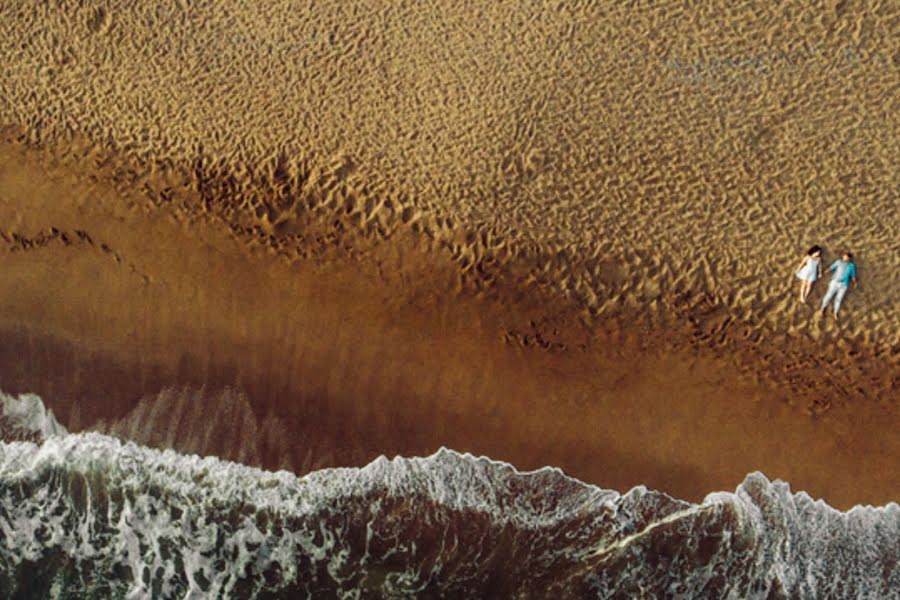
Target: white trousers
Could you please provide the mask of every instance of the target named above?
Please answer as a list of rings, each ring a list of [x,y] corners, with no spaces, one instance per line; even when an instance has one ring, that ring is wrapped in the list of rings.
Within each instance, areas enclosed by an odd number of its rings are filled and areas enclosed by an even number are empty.
[[[839,311],[843,300],[849,286],[838,281],[831,281],[822,302],[822,308],[823,310],[834,300],[833,310],[836,315]]]

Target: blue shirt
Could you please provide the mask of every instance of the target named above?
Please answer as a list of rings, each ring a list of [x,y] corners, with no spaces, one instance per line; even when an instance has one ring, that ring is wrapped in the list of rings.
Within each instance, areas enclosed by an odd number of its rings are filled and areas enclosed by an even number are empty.
[[[851,278],[856,278],[856,272],[855,265],[851,262],[846,262],[841,259],[839,259],[832,264],[829,268],[833,273],[830,281],[842,283],[844,286],[849,285]]]

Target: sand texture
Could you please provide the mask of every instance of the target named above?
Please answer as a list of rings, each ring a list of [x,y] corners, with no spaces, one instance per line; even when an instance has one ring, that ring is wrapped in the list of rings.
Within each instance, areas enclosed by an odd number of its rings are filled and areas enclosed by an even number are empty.
[[[843,1],[807,4],[434,1],[413,2],[63,1],[34,3],[18,0],[0,5],[0,253],[5,275],[0,294],[6,340],[0,386],[38,392],[74,427],[98,427],[134,437],[151,421],[155,445],[178,445],[158,419],[173,412],[200,421],[197,390],[156,396],[167,383],[239,390],[209,393],[258,420],[243,437],[272,440],[270,446],[234,449],[199,442],[186,448],[299,471],[330,464],[360,464],[381,451],[426,452],[441,444],[484,452],[526,467],[552,463],[608,487],[645,483],[695,499],[703,490],[732,487],[750,470],[761,469],[843,504],[897,497],[900,446],[865,432],[889,432],[898,421],[900,323],[899,12],[896,3]],[[840,322],[815,316],[826,281],[816,283],[809,306],[798,303],[794,272],[806,247],[824,245],[826,263],[852,248],[864,287],[849,292]],[[85,376],[56,394],[35,373],[52,377],[59,358]],[[85,381],[102,363],[110,372],[96,381],[122,383],[107,405],[78,400],[109,386]],[[291,442],[296,426],[317,439],[302,453]],[[335,449],[344,427],[352,431],[348,448]],[[845,479],[822,469],[829,460]]]

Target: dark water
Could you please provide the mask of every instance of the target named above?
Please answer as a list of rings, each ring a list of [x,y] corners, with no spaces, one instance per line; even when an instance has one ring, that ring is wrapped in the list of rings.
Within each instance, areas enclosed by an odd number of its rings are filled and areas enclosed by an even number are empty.
[[[67,435],[36,396],[2,396],[0,459],[0,598],[862,598],[900,598],[900,508],[895,504],[839,512],[757,472],[748,476],[735,493],[715,493],[696,505],[639,486],[624,494],[587,485],[550,468],[524,474],[503,463],[443,449],[428,458],[379,459],[362,469],[325,469],[300,478],[288,472],[273,473],[219,460],[150,449],[95,433]]]

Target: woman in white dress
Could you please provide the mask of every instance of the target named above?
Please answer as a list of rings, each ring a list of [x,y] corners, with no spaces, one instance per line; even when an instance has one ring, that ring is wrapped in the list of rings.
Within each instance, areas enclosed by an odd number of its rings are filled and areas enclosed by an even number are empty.
[[[808,250],[799,268],[796,272],[796,277],[801,280],[800,293],[800,301],[804,303],[806,302],[813,284],[822,274],[821,262],[822,250],[817,244]]]

